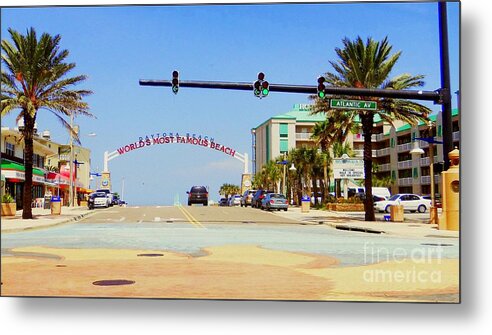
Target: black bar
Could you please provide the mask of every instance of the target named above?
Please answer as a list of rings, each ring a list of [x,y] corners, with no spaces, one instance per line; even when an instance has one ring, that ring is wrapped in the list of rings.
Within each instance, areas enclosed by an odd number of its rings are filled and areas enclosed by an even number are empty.
[[[450,85],[449,55],[448,42],[447,15],[446,2],[438,2],[439,20],[440,55],[441,75],[441,86],[443,90],[442,113],[443,144],[444,169],[447,170],[450,165],[448,153],[453,150],[453,143],[452,134],[453,130],[452,123],[452,119]]]
[[[363,97],[376,97],[399,98],[431,101],[438,103],[442,100],[441,91],[395,90],[372,89],[337,87],[327,87],[324,93],[334,95],[345,95]],[[180,81],[179,84],[180,87],[217,89],[244,90],[253,90],[253,83],[239,82],[198,81]],[[317,86],[303,85],[271,84],[269,86],[270,92],[296,93],[313,94],[317,94]],[[172,87],[172,82],[167,80],[140,80],[139,83],[142,86],[157,86]]]

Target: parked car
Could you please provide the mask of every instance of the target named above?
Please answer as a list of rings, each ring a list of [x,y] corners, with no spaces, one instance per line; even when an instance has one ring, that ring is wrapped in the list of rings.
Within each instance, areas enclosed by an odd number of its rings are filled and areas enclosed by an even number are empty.
[[[241,198],[241,202],[240,203],[241,207],[247,207],[249,204],[251,207],[253,197],[256,192],[256,190],[249,190],[245,191]]]
[[[260,190],[257,190],[252,199],[251,206],[253,208],[261,208],[261,202],[267,193],[273,193],[275,192],[271,191],[259,189]]]
[[[435,204],[436,208],[442,208],[442,203],[440,198],[436,197],[435,200]],[[429,195],[424,195],[426,196],[421,196],[425,199],[431,200],[431,196]]]
[[[101,207],[108,208],[109,206],[107,195],[105,192],[94,192],[89,195],[88,202],[88,207],[89,209],[93,209],[97,207]]]
[[[228,206],[236,206],[240,205],[241,201],[241,195],[233,194],[235,195],[231,195],[228,200]]]
[[[431,205],[431,201],[420,196],[415,194],[394,194],[389,200],[379,201],[374,203],[374,207],[376,211],[382,212],[384,211],[388,213],[390,212],[390,205],[402,205],[406,211],[425,213],[429,209]]]
[[[107,198],[108,207],[111,206],[113,206],[113,195],[109,189],[99,189],[95,191],[97,192],[95,193],[105,193],[105,194]]]
[[[193,204],[203,204],[204,206],[208,206],[208,191],[206,187],[204,186],[192,186],[189,192],[187,192],[188,196],[188,206],[190,206]]]
[[[273,193],[267,193],[263,199],[262,198],[262,202],[261,209],[268,210],[277,209],[279,212],[282,208],[282,210],[287,211],[288,209],[288,202],[286,198],[283,194]]]
[[[219,206],[227,206],[228,199],[226,198],[221,198],[219,201]]]
[[[386,198],[381,196],[375,195],[373,195],[373,201],[374,203],[380,201],[384,201],[388,199]],[[358,193],[354,196],[360,199],[362,201],[364,201],[366,197],[365,194],[366,193]]]
[[[119,205],[119,202],[120,200],[118,195],[113,194],[112,197],[112,203],[113,207],[115,205]]]

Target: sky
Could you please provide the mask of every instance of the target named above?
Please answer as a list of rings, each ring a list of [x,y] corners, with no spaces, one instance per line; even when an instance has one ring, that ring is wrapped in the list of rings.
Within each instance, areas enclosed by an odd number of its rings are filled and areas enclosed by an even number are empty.
[[[342,38],[354,39],[358,36],[380,40],[387,36],[394,52],[403,52],[390,77],[405,73],[426,75],[423,90],[437,90],[440,86],[438,15],[437,3],[357,3],[148,6],[1,8],[1,39],[9,39],[8,28],[24,33],[32,26],[39,33],[61,34],[61,48],[70,51],[68,61],[78,64],[71,75],[85,74],[89,79],[77,87],[89,89],[95,93],[86,99],[95,118],[79,117],[75,120],[80,127],[82,145],[92,150],[92,171],[99,172],[103,170],[103,155],[151,134],[180,132],[213,137],[215,141],[251,156],[251,129],[271,117],[291,110],[294,104],[310,102],[306,95],[274,92],[260,101],[252,92],[181,88],[176,96],[169,87],[144,87],[139,85],[139,79],[171,79],[172,70],[179,70],[181,80],[208,80],[253,82],[258,72],[264,72],[269,83],[315,85],[318,76],[331,70],[330,61],[336,60],[335,47],[342,47]],[[114,192],[121,192],[124,183],[124,197],[131,205],[157,205],[172,204],[177,194],[183,203],[191,185],[209,185],[211,199],[218,200],[218,188],[224,183],[240,184],[243,167],[241,162],[222,153],[192,145],[168,144],[144,148],[127,153],[109,162]],[[448,3],[448,14],[451,80],[451,93],[459,89],[459,3]],[[38,131],[50,130],[54,141],[68,144],[68,135],[53,115],[41,110],[37,117]],[[2,119],[2,126],[14,127],[16,112]],[[437,112],[442,107],[429,103],[424,103]],[[457,98],[453,93],[453,108],[457,107]]]

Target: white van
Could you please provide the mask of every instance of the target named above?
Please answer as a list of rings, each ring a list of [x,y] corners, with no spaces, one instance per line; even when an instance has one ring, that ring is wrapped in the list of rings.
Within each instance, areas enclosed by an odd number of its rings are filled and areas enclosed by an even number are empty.
[[[386,198],[384,199],[388,199],[392,196],[388,188],[384,187],[372,187],[372,194],[378,196]],[[348,191],[349,196],[352,196],[356,194],[365,193],[365,187],[350,187],[349,186]]]

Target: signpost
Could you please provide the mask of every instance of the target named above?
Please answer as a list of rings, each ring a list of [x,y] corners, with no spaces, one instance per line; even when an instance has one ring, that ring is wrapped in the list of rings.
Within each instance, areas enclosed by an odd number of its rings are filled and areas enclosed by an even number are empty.
[[[364,163],[363,159],[358,159],[350,158],[345,153],[341,158],[333,159],[333,165],[334,179],[344,179],[344,198],[347,199],[348,197],[348,179],[365,179],[364,168]]]
[[[332,99],[330,101],[330,108],[343,109],[369,110],[372,110],[376,111],[377,109],[377,102],[373,101],[354,100]]]

